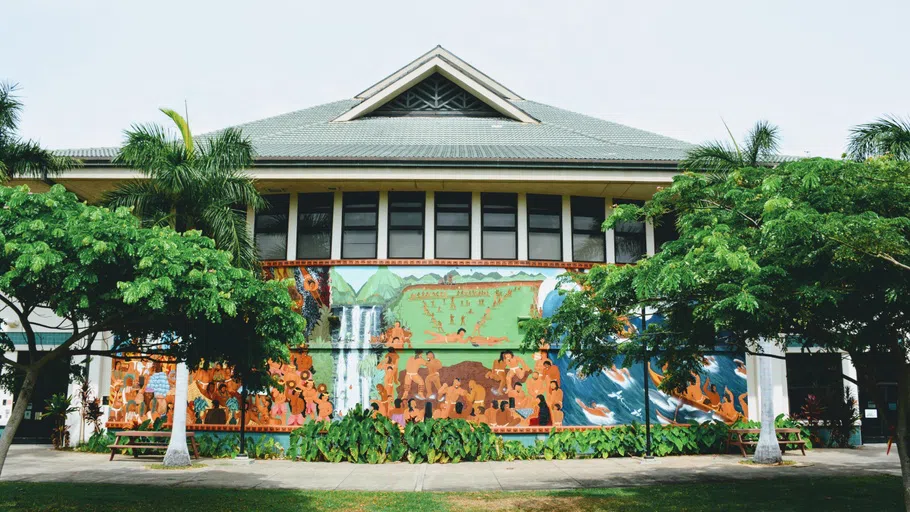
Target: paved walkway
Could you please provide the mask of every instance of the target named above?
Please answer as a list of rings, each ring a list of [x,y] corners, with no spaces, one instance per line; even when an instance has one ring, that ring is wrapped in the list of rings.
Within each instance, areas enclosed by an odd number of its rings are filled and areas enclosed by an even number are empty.
[[[636,458],[614,458],[603,460],[530,461],[418,465],[404,463],[372,465],[291,462],[286,460],[242,462],[225,459],[204,459],[205,468],[180,471],[148,470],[148,464],[160,463],[160,457],[135,458],[119,455],[110,463],[107,455],[56,452],[45,446],[14,445],[11,449],[0,481],[107,483],[194,487],[281,488],[317,490],[432,491],[483,491],[611,487],[731,481],[781,476],[804,477],[815,476],[892,474],[901,475],[896,452],[886,457],[884,445],[869,445],[853,450],[811,450],[807,456],[787,455],[785,459],[797,462],[797,466],[755,467],[739,464],[742,458],[736,455],[667,457],[646,462]]]

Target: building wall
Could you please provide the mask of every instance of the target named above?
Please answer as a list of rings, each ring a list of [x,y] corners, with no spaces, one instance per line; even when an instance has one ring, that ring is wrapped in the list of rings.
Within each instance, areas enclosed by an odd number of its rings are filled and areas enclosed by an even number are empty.
[[[272,278],[293,279],[292,293],[300,312],[307,318],[307,346],[293,349],[290,364],[272,366],[272,372],[284,388],[251,398],[248,420],[255,430],[279,432],[292,429],[307,419],[342,415],[357,405],[374,408],[394,419],[420,421],[427,413],[435,417],[459,417],[489,423],[499,430],[535,429],[542,406],[548,408],[553,422],[568,426],[599,426],[643,421],[643,384],[650,385],[652,421],[668,423],[720,419],[732,422],[747,409],[745,363],[743,354],[713,354],[699,377],[699,383],[683,395],[668,396],[655,388],[663,372],[655,366],[646,380],[642,364],[623,370],[621,366],[593,375],[579,375],[566,357],[559,357],[555,344],[549,350],[522,351],[520,319],[551,314],[560,302],[556,278],[567,270],[562,267],[494,266],[473,264],[461,266],[394,265],[390,266],[275,266],[267,269]],[[111,413],[108,427],[121,428],[159,416],[173,405],[174,382],[173,366],[137,361],[114,361],[111,374]],[[194,373],[189,384],[188,424],[196,429],[233,430],[239,423],[240,384],[232,379],[229,370],[216,364]],[[630,319],[628,329],[635,329],[638,320]],[[732,398],[729,404],[720,402],[724,394]]]

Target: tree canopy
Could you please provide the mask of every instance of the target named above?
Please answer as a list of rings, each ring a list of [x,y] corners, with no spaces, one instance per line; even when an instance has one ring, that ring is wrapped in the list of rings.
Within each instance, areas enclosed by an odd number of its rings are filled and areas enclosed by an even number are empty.
[[[16,362],[0,354],[0,368],[5,374],[20,373],[32,387],[43,366],[53,359],[81,355],[171,357],[197,366],[201,360],[218,361],[253,371],[249,385],[268,375],[267,360],[287,361],[288,347],[303,343],[304,318],[294,311],[287,282],[265,281],[251,271],[232,266],[230,253],[216,249],[212,240],[195,231],[179,233],[168,227],[143,228],[128,208],[111,209],[86,205],[58,184],[46,193],[32,194],[26,186],[0,188],[0,306],[14,312],[27,338],[29,363]],[[71,336],[51,351],[38,351],[35,327],[65,329]],[[2,441],[11,440],[28,400],[19,396]],[[41,325],[32,314],[43,309],[64,320],[60,326]],[[102,332],[114,333],[114,342],[106,347],[99,338]],[[6,350],[13,350],[9,336],[0,336]],[[0,469],[5,443],[0,442]]]
[[[855,159],[860,160],[874,156],[890,155],[901,160],[910,161],[910,119],[905,119],[895,116],[885,116],[873,122],[857,126],[851,129],[851,133],[848,145],[848,154]]]

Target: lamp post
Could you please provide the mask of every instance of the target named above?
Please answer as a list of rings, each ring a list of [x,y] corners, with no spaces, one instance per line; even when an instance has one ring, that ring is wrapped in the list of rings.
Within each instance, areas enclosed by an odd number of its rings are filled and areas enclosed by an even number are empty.
[[[641,333],[644,346],[644,350],[645,356],[643,365],[644,387],[644,409],[646,433],[646,445],[644,459],[649,460],[653,459],[651,452],[650,417],[649,388],[649,381],[650,377],[649,373],[650,355],[648,349],[648,342],[645,336],[646,322],[646,309],[643,305],[641,315]]]

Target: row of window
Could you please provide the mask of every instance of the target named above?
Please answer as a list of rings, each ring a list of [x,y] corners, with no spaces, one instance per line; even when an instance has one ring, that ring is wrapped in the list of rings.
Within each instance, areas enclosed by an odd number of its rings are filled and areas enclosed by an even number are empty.
[[[471,259],[472,222],[480,221],[482,259],[518,259],[518,195],[514,193],[480,193],[480,219],[472,219],[472,194],[468,192],[434,192],[434,221],[435,259]],[[420,259],[424,257],[426,222],[426,192],[388,192],[388,258]],[[342,195],[341,257],[347,259],[376,259],[379,231],[379,192],[347,192]],[[563,261],[563,219],[562,196],[527,194],[527,235],[529,260]],[[334,193],[299,193],[297,213],[297,259],[327,259],[331,257]],[[606,262],[606,239],[601,227],[605,219],[605,199],[598,197],[572,197],[570,201],[572,261]],[[286,258],[290,195],[268,195],[269,208],[256,213],[254,231],[260,258],[267,260],[280,260]],[[614,230],[616,263],[633,263],[646,254],[646,231],[644,222],[622,222]],[[659,231],[660,238],[671,234]],[[616,200],[621,203],[634,201]]]

